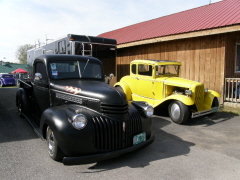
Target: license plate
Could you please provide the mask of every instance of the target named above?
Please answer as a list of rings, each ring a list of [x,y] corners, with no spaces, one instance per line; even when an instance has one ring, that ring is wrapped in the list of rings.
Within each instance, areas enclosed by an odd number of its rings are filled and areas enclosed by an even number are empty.
[[[213,113],[218,112],[218,107],[213,107],[211,111]]]
[[[145,141],[146,141],[146,133],[144,132],[139,134],[138,134],[133,137],[133,145],[136,145]]]

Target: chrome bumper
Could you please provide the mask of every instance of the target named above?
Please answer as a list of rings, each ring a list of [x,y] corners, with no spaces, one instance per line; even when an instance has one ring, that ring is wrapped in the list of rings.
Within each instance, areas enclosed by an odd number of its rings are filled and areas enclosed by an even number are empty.
[[[211,109],[207,110],[198,112],[192,113],[192,116],[190,117],[194,118],[202,116],[213,113],[218,112],[219,108],[220,107],[214,107]]]

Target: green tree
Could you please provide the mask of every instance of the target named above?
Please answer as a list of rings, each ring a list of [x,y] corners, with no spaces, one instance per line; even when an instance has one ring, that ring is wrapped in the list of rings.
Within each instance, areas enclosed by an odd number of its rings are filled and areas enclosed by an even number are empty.
[[[19,46],[19,47],[16,52],[16,57],[19,61],[19,63],[23,64],[27,64],[27,52],[28,50],[33,48],[34,47],[36,46],[30,44],[26,44],[24,45]]]

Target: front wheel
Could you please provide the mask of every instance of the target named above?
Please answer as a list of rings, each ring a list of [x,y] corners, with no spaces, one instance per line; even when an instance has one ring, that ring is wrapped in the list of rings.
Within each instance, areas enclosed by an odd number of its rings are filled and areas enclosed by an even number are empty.
[[[47,138],[48,151],[51,158],[56,161],[61,161],[63,159],[64,155],[59,146],[56,140],[53,132],[49,126],[47,128],[47,133],[46,140]]]
[[[178,124],[182,124],[186,122],[187,122],[187,121],[190,117],[190,113],[189,109],[186,105],[179,101],[174,101],[171,103],[170,104],[168,108],[169,115],[173,122],[177,123]]]

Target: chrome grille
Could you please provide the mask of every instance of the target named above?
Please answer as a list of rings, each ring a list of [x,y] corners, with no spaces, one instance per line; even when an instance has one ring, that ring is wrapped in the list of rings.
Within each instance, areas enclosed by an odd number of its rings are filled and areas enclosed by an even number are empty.
[[[198,110],[198,111],[202,111],[203,110],[204,100],[204,86],[202,85],[198,85],[200,86],[196,86],[195,93],[195,104]]]
[[[133,145],[133,136],[142,132],[142,128],[141,119],[140,115],[136,112],[132,112],[130,117],[131,118],[124,121],[116,121],[108,119],[104,117],[96,117],[92,118],[94,126],[95,135],[94,140],[95,147],[99,150],[103,150],[106,151],[122,149],[129,147]]]
[[[101,113],[106,114],[124,114],[128,112],[128,104],[119,105],[109,104],[101,103],[100,109],[101,107]]]

